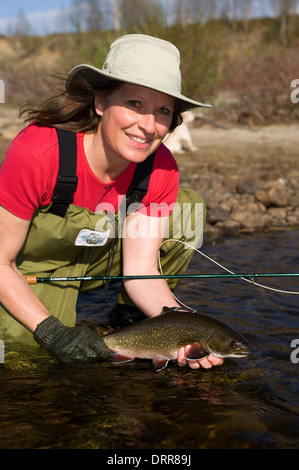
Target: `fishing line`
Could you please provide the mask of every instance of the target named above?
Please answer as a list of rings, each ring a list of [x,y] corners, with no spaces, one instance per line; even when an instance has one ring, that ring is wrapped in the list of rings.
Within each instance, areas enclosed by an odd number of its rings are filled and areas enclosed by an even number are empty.
[[[173,242],[180,243],[191,249],[195,251],[224,270],[233,276],[238,276],[238,275],[216,261],[211,258],[207,255],[191,245],[187,243],[180,240],[172,239],[167,240],[163,241],[159,248],[161,248],[163,244],[169,242]],[[240,275],[239,278],[256,286],[279,293],[295,295],[299,295],[299,291],[290,291],[278,289],[255,282],[254,277],[249,279]],[[158,261],[161,274],[163,274],[160,259],[160,250],[159,252]],[[174,296],[177,301],[186,307],[185,305]]]

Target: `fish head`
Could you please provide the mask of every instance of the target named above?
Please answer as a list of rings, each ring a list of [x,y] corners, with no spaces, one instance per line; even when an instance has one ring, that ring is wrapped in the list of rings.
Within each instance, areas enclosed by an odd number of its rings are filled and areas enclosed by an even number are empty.
[[[211,355],[223,358],[236,357],[245,357],[249,354],[250,350],[250,346],[248,342],[241,335],[237,333],[233,330],[230,329],[225,331],[216,332],[208,339],[206,347],[209,351]]]

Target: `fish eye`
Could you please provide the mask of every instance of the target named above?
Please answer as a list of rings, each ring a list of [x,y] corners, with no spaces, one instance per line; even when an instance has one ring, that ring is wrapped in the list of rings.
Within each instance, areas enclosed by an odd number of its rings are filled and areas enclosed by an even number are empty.
[[[230,343],[230,347],[233,348],[237,346],[237,344],[235,340],[232,340]]]

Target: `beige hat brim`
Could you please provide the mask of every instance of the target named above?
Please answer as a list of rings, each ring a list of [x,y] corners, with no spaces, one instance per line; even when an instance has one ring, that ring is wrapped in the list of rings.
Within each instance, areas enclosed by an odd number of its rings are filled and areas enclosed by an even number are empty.
[[[142,79],[140,80],[136,79],[132,80],[119,76],[114,75],[90,65],[84,64],[80,64],[72,69],[67,76],[66,85],[66,90],[70,90],[72,81],[80,77],[85,79],[93,86],[106,83],[112,80],[120,81],[147,87],[166,94],[178,99],[180,104],[180,113],[194,108],[201,107],[211,108],[211,104],[205,104],[188,98],[174,89],[160,83],[156,83],[153,81],[149,81]]]

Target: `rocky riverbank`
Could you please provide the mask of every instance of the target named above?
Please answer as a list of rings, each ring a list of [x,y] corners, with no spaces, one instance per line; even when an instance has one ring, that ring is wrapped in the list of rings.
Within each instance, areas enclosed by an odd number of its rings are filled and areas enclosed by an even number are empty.
[[[299,173],[298,146],[299,134],[297,125],[276,125],[258,128],[227,127],[223,125],[208,125],[204,124],[191,128],[192,139],[198,150],[176,155],[181,174],[181,184],[190,186],[197,190],[205,199],[207,207],[207,223],[205,229],[205,242],[220,240],[225,234],[236,235],[243,231],[251,232],[278,229],[299,229]]]

